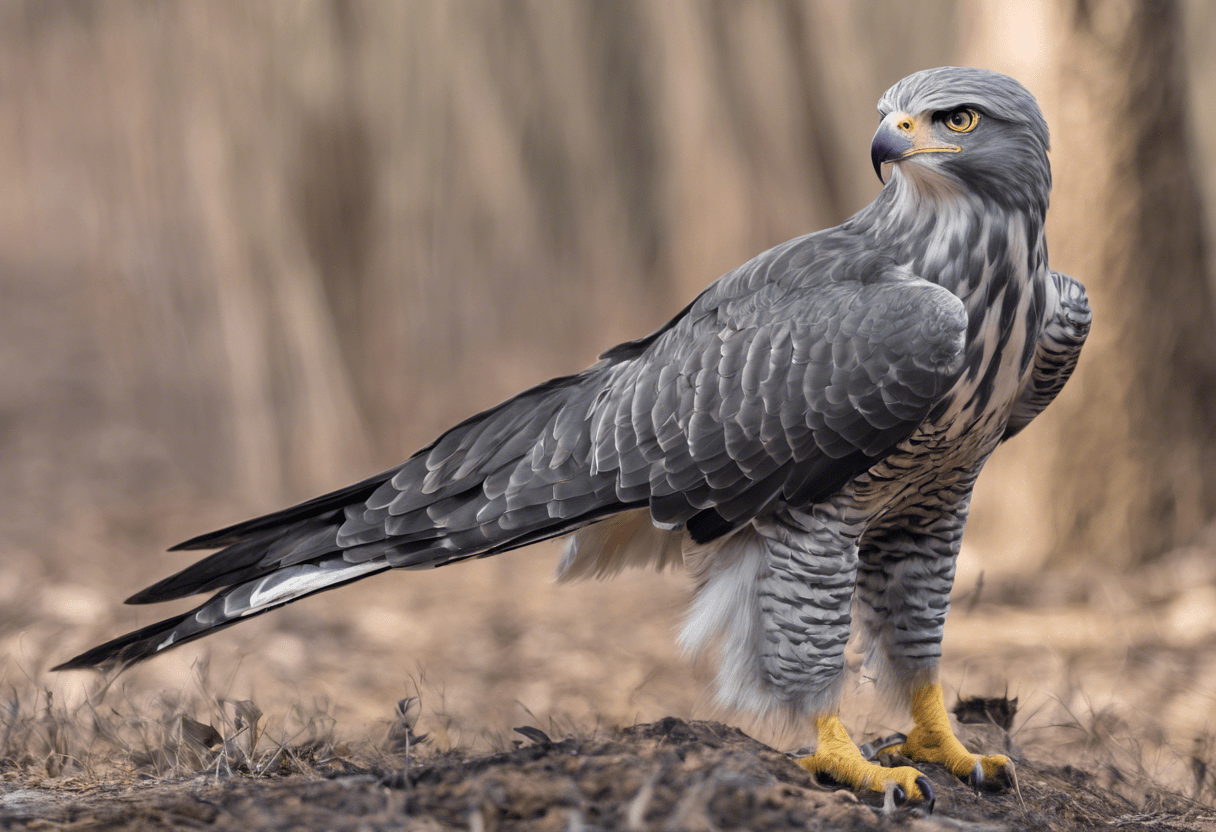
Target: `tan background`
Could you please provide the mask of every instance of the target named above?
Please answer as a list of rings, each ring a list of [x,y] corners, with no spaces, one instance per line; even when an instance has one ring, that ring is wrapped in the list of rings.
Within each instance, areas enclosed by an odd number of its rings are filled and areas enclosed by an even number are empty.
[[[547,377],[581,370],[606,346],[651,331],[715,277],[781,240],[841,221],[878,193],[867,152],[879,95],[907,72],[957,62],[1011,72],[1037,94],[1053,130],[1052,265],[1088,284],[1097,322],[1081,368],[1055,408],[994,458],[978,490],[946,642],[952,690],[1018,693],[1036,726],[1117,713],[1131,737],[1183,754],[1216,714],[1216,560],[1205,534],[1216,507],[1210,258],[1204,256],[1216,179],[1216,16],[1207,2],[674,2],[7,3],[0,7],[0,679],[29,702],[44,688],[78,703],[91,678],[47,675],[44,668],[103,638],[161,617],[160,611],[120,606],[120,599],[185,563],[164,548],[194,534],[311,496],[394,464],[453,422]],[[681,576],[630,575],[612,584],[555,587],[548,581],[557,548],[543,546],[438,572],[392,575],[305,601],[125,674],[110,695],[142,707],[152,693],[190,688],[192,664],[209,656],[211,691],[255,698],[266,711],[322,702],[350,730],[389,717],[395,699],[423,690],[424,727],[452,742],[483,743],[529,720],[586,723],[714,714],[704,693],[709,673],[680,659],[672,636],[687,589]],[[858,726],[902,725],[870,713],[864,695],[854,707]]]

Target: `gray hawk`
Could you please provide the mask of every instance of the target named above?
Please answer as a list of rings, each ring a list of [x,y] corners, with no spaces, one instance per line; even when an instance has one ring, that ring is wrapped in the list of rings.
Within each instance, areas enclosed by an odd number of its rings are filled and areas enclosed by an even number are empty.
[[[837,718],[847,643],[855,620],[880,687],[910,706],[915,726],[899,750],[914,761],[940,763],[976,784],[1002,776],[1008,760],[969,754],[950,731],[938,676],[942,637],[959,546],[976,477],[998,443],[1018,432],[1051,402],[1073,370],[1090,323],[1082,284],[1048,268],[1044,229],[1051,182],[1047,126],[1031,93],[1010,77],[980,69],[944,67],[911,74],[882,95],[871,157],[879,177],[889,163],[891,177],[874,201],[840,226],[787,241],[724,275],[658,331],[611,349],[582,373],[550,380],[457,425],[396,468],[308,502],[186,541],[175,548],[220,550],[127,599],[138,605],[214,592],[196,609],[115,639],[57,668],[125,667],[284,604],[391,569],[436,567],[571,534],[558,570],[560,579],[610,576],[626,566],[688,566],[696,592],[681,638],[691,651],[717,644],[719,702],[765,716],[816,720],[820,745],[801,765],[858,789],[894,789],[909,800],[933,800],[927,780],[913,767],[883,768],[864,759]]]

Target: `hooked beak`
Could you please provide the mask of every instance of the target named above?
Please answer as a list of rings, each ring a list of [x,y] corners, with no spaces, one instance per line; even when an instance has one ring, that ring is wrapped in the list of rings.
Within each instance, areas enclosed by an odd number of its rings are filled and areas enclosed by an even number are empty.
[[[931,123],[926,118],[919,122],[907,113],[894,112],[884,118],[873,138],[871,148],[871,158],[875,171],[881,182],[885,183],[882,172],[882,165],[889,162],[894,163],[920,153],[961,153],[961,147],[938,140],[933,134]]]

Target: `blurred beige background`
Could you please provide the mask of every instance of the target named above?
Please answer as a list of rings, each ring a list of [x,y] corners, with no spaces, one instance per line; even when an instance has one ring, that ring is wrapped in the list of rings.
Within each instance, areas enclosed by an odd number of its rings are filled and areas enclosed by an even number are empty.
[[[1216,510],[1216,347],[1212,335],[1212,209],[1216,183],[1216,11],[1205,1],[1064,0],[881,2],[445,2],[8,2],[0,6],[0,683],[24,690],[48,686],[70,699],[91,683],[81,675],[51,677],[44,668],[105,637],[161,617],[162,610],[122,607],[120,599],[186,562],[163,549],[191,535],[311,496],[395,464],[453,422],[553,375],[579,371],[604,348],[656,328],[710,281],[772,244],[844,220],[879,191],[867,153],[879,94],[906,73],[941,64],[977,64],[1014,74],[1038,96],[1053,130],[1052,265],[1088,285],[1096,324],[1080,368],[1056,406],[993,459],[978,491],[947,637],[948,669],[974,693],[1006,684],[1041,703],[1107,700],[1150,711],[1177,743],[1200,736],[1215,716],[1216,558],[1204,535]],[[545,546],[433,573],[395,575],[320,596],[184,649],[121,677],[128,696],[189,686],[191,664],[206,656],[220,692],[288,703],[324,699],[348,721],[387,719],[396,699],[422,688],[432,724],[460,741],[535,719],[627,721],[668,715],[709,717],[705,671],[679,659],[671,636],[687,589],[680,576],[630,575],[617,583],[559,588],[548,583],[557,547]],[[1129,666],[1144,672],[1134,691],[1126,681]]]

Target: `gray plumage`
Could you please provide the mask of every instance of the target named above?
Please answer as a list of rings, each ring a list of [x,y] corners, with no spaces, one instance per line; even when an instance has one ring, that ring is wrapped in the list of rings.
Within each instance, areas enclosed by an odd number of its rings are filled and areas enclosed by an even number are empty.
[[[779,245],[722,277],[659,331],[609,350],[585,372],[547,382],[456,426],[397,468],[296,507],[188,541],[177,548],[222,550],[130,598],[130,603],[150,603],[206,592],[218,593],[195,610],[95,648],[60,667],[127,665],[277,606],[391,568],[430,568],[572,533],[559,569],[562,579],[609,576],[625,566],[690,566],[698,587],[682,640],[691,650],[718,643],[722,703],[766,713],[815,714],[835,704],[854,607],[882,679],[899,695],[936,667],[957,551],[975,478],[997,443],[1019,431],[1055,397],[1074,366],[1090,320],[1081,284],[1048,270],[1043,228],[1050,187],[1047,128],[1031,95],[1011,78],[977,69],[942,68],[910,75],[882,96],[874,164],[894,163],[890,181],[872,204],[840,226]],[[972,112],[977,122],[953,136],[943,119]],[[911,145],[911,116],[939,143]]]

